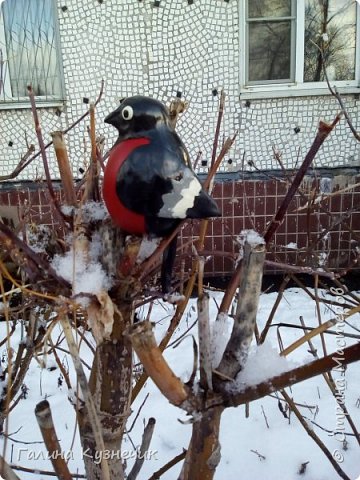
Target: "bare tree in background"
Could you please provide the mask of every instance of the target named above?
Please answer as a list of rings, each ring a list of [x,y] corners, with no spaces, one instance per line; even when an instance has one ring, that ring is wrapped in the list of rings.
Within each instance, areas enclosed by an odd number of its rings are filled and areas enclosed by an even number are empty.
[[[356,3],[352,1],[338,3],[331,0],[309,0],[306,2],[305,15],[305,45],[304,68],[304,80],[308,82],[325,81],[323,70],[323,60],[325,60],[328,70],[332,72],[331,80],[349,80],[354,78],[355,70],[355,46],[356,34],[355,30],[356,20]],[[323,58],[317,47],[318,45],[323,52]]]

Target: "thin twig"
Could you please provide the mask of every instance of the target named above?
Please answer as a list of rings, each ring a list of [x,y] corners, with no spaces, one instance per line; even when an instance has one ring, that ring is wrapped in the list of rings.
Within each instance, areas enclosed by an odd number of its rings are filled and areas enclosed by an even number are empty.
[[[135,417],[129,429],[126,429],[126,432],[127,434],[131,433],[132,430],[139,416],[141,411],[147,400],[150,394],[151,393],[147,393],[137,412]]]
[[[353,431],[357,441],[360,446],[360,436],[358,431],[353,420],[346,407],[345,402],[339,402],[337,396],[337,388],[332,375],[331,376],[331,372],[325,373],[325,371],[322,375],[332,394],[339,408],[343,410],[345,418],[346,418],[350,426]],[[310,339],[308,339],[308,343],[310,350],[311,354],[317,359],[319,358],[316,350]],[[302,326],[305,332],[305,328],[304,322],[302,317],[300,315],[300,321]],[[338,332],[333,332],[337,335],[338,335]]]
[[[38,114],[35,101],[35,96],[31,84],[27,88],[30,101],[31,108],[34,121],[35,129],[40,149],[47,185],[48,190],[55,208],[59,215],[59,217],[63,224],[65,225],[64,215],[61,210],[53,188],[51,176],[48,161],[47,159],[45,145],[43,137]]]
[[[35,154],[28,159],[24,164],[20,160],[21,165],[20,167],[20,163],[16,168],[17,168],[17,172],[16,176],[22,172],[30,163],[41,155],[41,150],[38,150]],[[64,136],[66,134],[70,131],[89,115],[89,111],[88,110],[76,120],[67,128],[63,131]],[[95,102],[95,106],[99,103],[103,95],[104,91],[104,80],[102,80],[100,90],[96,101]],[[45,150],[49,148],[53,143],[51,140],[50,142],[45,145],[44,146]]]
[[[224,112],[225,99],[225,95],[224,90],[222,90],[220,96],[218,115],[217,123],[215,133],[212,152],[211,161],[211,167],[213,167],[216,157],[217,150],[219,141],[220,130],[223,116]]]
[[[326,446],[316,434],[312,428],[310,428],[306,420],[301,414],[293,401],[289,395],[284,391],[282,391],[282,394],[297,418],[307,433],[315,442],[323,452],[330,462],[340,477],[344,480],[350,480],[350,479],[341,468],[340,466],[333,457],[333,456]]]
[[[242,264],[243,267],[241,281],[239,287],[238,302],[231,336],[217,370],[221,373],[234,378],[237,374],[244,366],[248,355],[248,351],[254,334],[257,312],[262,280],[265,255],[265,245],[262,238],[259,235],[259,240],[251,242],[246,239],[244,247],[244,256]]]
[[[326,278],[335,279],[335,273],[330,271],[329,272],[321,270],[315,270],[312,268],[307,266],[303,266],[291,265],[284,263],[269,260],[265,260],[265,265],[280,270],[287,272],[291,272],[301,274],[318,275]]]
[[[15,470],[33,474],[37,476],[34,478],[38,478],[40,474],[41,475],[47,476],[51,476],[55,477],[56,473],[50,471],[38,469],[39,468],[34,468],[34,469],[21,466],[17,465],[11,464],[11,468]],[[71,473],[72,478],[77,479],[75,478],[85,479],[88,477],[87,476],[83,474],[77,473]]]
[[[322,65],[323,70],[325,79],[329,90],[332,95],[336,98],[339,104],[350,129],[354,136],[357,141],[360,141],[360,134],[356,130],[352,123],[351,119],[345,106],[341,96],[336,87],[337,86],[331,87],[329,78],[328,78],[326,62],[324,55],[323,49],[318,45],[314,41],[310,40],[313,45],[317,48],[321,57]]]
[[[6,175],[0,176],[0,182],[5,181],[16,178],[21,171],[23,166],[24,165],[25,165],[30,156],[34,153],[35,149],[34,145],[30,145],[26,153],[22,156],[20,161],[13,171],[10,174]]]
[[[155,418],[150,418],[144,430],[142,441],[140,448],[139,453],[136,458],[135,462],[126,480],[135,480],[140,472],[142,466],[144,462],[145,456],[148,451],[153,434],[156,422]]]
[[[278,323],[274,323],[270,325],[270,328],[275,327],[280,328],[278,327],[283,327],[295,329],[299,329],[306,330],[306,331],[310,330],[310,331],[315,329],[319,327],[310,327],[305,325],[301,327],[299,325],[295,325],[288,323],[284,322],[280,322]],[[342,335],[346,338],[353,338],[359,340],[360,340],[360,335],[353,334],[347,333],[342,333]],[[334,335],[338,335],[339,333],[333,330],[327,330],[323,332],[325,333],[323,334]],[[309,341],[309,339],[306,340]]]
[[[169,470],[175,465],[181,461],[186,457],[187,450],[184,449],[182,453],[176,456],[162,467],[149,478],[148,480],[159,480],[162,476],[165,473]]]
[[[262,332],[261,333],[259,341],[260,345],[264,342],[278,307],[282,299],[285,290],[288,283],[290,279],[289,275],[285,276],[279,289],[276,300],[269,315],[268,319]]]

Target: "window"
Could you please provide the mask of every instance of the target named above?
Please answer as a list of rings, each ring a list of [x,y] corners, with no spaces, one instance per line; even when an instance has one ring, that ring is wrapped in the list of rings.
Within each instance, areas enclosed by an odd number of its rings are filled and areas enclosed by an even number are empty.
[[[241,96],[263,97],[268,96],[321,94],[327,92],[327,87],[322,66],[324,57],[328,79],[344,92],[360,92],[360,6],[353,0],[240,0],[241,36],[240,40],[241,56]]]
[[[1,4],[0,21],[0,107],[14,102],[28,105],[27,86],[31,83],[38,102],[49,102],[62,99],[63,94],[62,73],[60,60],[56,8],[56,0],[6,0]]]

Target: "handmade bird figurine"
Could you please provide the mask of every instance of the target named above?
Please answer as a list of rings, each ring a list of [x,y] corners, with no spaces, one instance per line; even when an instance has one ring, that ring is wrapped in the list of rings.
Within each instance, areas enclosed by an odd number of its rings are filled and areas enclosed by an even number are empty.
[[[162,103],[152,98],[141,96],[133,96],[122,101],[119,107],[105,118],[105,122],[112,125],[118,130],[119,136],[109,155],[109,159],[104,172],[103,197],[110,216],[117,225],[130,234],[162,237],[170,234],[183,218],[204,218],[220,216],[220,212],[214,200],[204,191],[198,178],[192,170],[187,150],[170,123],[169,111]],[[161,276],[162,290],[165,294],[170,290],[172,271],[176,253],[176,237],[164,253]]]

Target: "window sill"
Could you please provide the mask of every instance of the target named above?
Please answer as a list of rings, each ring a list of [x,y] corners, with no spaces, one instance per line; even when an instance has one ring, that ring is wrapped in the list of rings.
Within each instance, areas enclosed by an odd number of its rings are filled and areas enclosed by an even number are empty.
[[[324,96],[331,95],[331,93],[327,87],[307,88],[281,85],[273,85],[260,88],[257,86],[246,87],[241,89],[239,96],[240,100],[262,99],[281,98],[296,97],[319,96]],[[340,94],[351,94],[360,95],[360,86],[338,86],[337,89]]]
[[[31,109],[30,101],[0,101],[0,110],[10,110],[27,109]],[[63,107],[65,103],[65,100],[46,100],[48,101],[37,99],[35,98],[37,108],[56,108]]]

